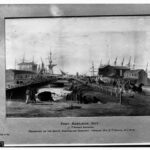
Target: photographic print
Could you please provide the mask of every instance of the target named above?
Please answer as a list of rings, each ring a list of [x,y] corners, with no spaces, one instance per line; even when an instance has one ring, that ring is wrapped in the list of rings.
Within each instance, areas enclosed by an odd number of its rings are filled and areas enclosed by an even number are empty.
[[[5,37],[6,59],[6,116],[9,117],[89,117],[114,116],[150,116],[150,72],[149,68],[150,46],[150,16],[109,16],[105,17],[99,16],[92,17],[64,17],[42,18],[5,18]]]

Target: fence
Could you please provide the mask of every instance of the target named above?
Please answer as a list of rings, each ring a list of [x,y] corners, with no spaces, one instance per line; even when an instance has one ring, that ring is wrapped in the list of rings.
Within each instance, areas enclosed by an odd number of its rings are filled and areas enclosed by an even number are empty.
[[[119,101],[120,105],[122,102],[122,88],[118,87],[108,86],[101,85],[89,83],[87,85],[93,88],[98,90],[102,93],[106,94],[107,95],[116,97]],[[81,80],[77,78],[74,78],[75,81],[76,79],[76,81],[81,83],[82,84],[86,84],[86,81]]]
[[[111,86],[107,86],[101,85],[91,84],[90,86],[98,90],[102,93],[106,94],[107,95],[117,97],[115,98],[119,99],[119,103],[123,102],[122,101],[122,88],[113,87]]]

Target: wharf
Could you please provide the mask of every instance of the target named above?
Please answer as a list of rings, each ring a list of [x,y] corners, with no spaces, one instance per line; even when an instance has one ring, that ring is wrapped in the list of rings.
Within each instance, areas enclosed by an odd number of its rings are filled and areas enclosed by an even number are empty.
[[[16,84],[9,86],[6,87],[6,91],[8,91],[21,88],[25,88],[29,86],[34,86],[43,85],[49,83],[53,83],[57,81],[58,80],[57,77],[52,76],[46,77],[39,76],[41,77],[37,77],[33,79],[32,79],[20,84]]]

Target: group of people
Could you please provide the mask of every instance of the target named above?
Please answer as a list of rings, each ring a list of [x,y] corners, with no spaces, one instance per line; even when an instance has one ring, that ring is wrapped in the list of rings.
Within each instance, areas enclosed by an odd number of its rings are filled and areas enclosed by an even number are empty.
[[[99,87],[100,86],[104,86],[102,87],[106,88],[110,86],[114,88],[112,89],[115,89],[113,95],[114,93],[116,97],[119,97],[120,101],[121,101],[123,94],[124,96],[128,96],[134,99],[135,93],[143,93],[142,86],[145,84],[142,84],[136,85],[136,83],[132,81],[126,81],[122,79],[117,79],[112,81],[111,82],[111,83],[104,85],[106,84],[98,82]],[[93,89],[92,86],[90,86],[89,82],[86,83],[81,85],[78,83],[72,82],[72,85],[70,89],[72,92],[66,96],[66,100],[70,100],[77,101],[79,103],[94,103],[100,101],[103,103],[105,103],[105,101],[97,99],[97,97],[95,96],[89,96],[89,94],[92,90]]]
[[[135,93],[144,94],[142,87],[145,85],[142,83],[138,84],[138,85],[134,82],[133,81],[131,82],[130,80],[126,81],[122,80],[118,81],[120,80],[115,80],[113,83],[113,87],[116,88],[120,88],[122,92],[123,93],[127,95],[128,95],[129,93],[130,97],[134,97]]]
[[[26,104],[31,103],[36,103],[36,95],[37,91],[36,88],[34,88],[28,87],[26,90],[26,103],[25,101]]]
[[[109,82],[105,83],[99,78],[97,78],[96,82],[97,84],[102,86],[103,85],[113,86],[114,89],[116,89],[116,93],[127,94],[131,96],[132,97],[134,97],[135,93],[138,93],[143,94],[143,89],[141,88],[145,85],[142,83],[141,83],[138,85],[136,85],[136,81],[131,81],[129,80],[127,81],[123,79],[118,79],[110,80]]]

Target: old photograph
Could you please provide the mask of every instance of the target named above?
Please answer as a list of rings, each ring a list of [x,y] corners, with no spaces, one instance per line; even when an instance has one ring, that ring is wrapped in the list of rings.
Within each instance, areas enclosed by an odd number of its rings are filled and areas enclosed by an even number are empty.
[[[35,117],[84,117],[119,116],[150,116],[150,69],[149,65],[150,49],[150,16],[94,16],[90,17],[69,17],[37,18],[5,18],[5,37],[6,59],[6,85],[6,117],[24,117],[28,118]]]

